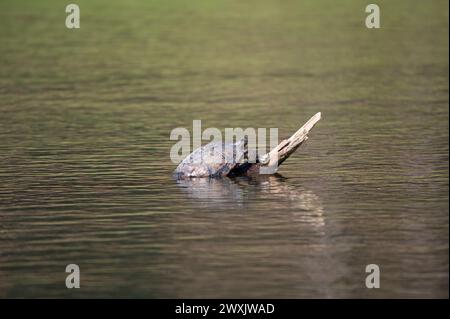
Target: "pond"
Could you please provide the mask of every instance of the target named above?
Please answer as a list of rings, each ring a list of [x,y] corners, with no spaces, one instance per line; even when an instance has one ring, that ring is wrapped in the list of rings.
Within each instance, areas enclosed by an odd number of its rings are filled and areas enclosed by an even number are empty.
[[[65,29],[65,8],[57,1],[26,2],[6,0],[0,6],[0,297],[13,297],[263,298],[351,298],[448,297],[449,149],[448,2],[377,1],[381,9],[381,29],[365,28],[365,3],[361,1],[226,1],[76,1],[81,10],[81,29]],[[170,131],[177,127],[191,128],[194,120],[202,120],[203,127],[279,128],[279,138],[288,137],[319,110],[323,118],[309,135],[309,140],[271,176],[176,181],[171,175],[177,164],[170,161]],[[81,271],[81,289],[66,289],[66,264],[78,264]],[[366,289],[367,264],[380,265],[381,288]]]

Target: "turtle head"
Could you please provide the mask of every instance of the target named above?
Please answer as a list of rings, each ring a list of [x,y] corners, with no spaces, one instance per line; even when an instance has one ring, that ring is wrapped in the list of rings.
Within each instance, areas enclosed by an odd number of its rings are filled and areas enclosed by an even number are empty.
[[[235,158],[237,162],[244,161],[242,162],[247,162],[248,160],[248,137],[246,134],[245,136],[234,144],[234,148]]]

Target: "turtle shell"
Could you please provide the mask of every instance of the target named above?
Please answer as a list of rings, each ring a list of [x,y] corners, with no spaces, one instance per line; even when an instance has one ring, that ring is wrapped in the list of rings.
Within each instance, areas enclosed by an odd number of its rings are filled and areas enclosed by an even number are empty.
[[[213,177],[226,176],[231,170],[244,162],[247,152],[247,143],[245,138],[235,143],[212,142],[196,149],[181,162],[175,170],[175,174],[178,178],[189,177]]]

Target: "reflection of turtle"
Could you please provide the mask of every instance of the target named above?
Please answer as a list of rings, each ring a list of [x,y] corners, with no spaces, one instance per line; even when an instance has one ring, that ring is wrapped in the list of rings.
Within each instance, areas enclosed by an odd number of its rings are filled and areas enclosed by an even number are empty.
[[[248,154],[247,139],[245,138],[235,143],[224,143],[212,142],[204,146],[197,149],[183,160],[175,170],[175,174],[177,178],[194,177],[210,177],[231,176],[257,174],[265,172],[273,173],[277,171],[274,168],[282,164],[303,142],[307,140],[307,134],[321,118],[320,112],[315,115],[302,127],[293,135],[288,139],[284,140],[276,147],[268,153],[252,162],[248,161]]]
[[[217,210],[218,206],[222,209],[242,209],[242,207],[256,207],[263,199],[265,208],[274,211],[284,211],[289,210],[296,221],[303,222],[319,227],[324,226],[325,222],[324,217],[324,210],[320,199],[313,191],[302,186],[289,184],[285,178],[277,173],[272,175],[262,175],[240,176],[228,178],[197,178],[179,179],[175,181],[183,192],[199,206],[206,207]]]

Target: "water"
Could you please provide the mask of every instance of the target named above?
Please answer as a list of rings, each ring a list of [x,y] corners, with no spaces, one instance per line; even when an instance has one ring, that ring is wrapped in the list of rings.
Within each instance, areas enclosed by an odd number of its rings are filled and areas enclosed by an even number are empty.
[[[56,1],[5,1],[0,3],[0,297],[8,297],[334,297],[448,297],[448,141],[448,65],[448,1],[377,1],[382,10],[381,30],[365,29],[365,1],[263,1],[77,1],[81,9],[81,30],[66,30],[64,5]],[[176,182],[170,174],[176,166],[169,161],[170,131],[177,126],[192,128],[192,120],[201,118],[203,127],[279,127],[281,137],[287,137],[319,110],[323,116],[307,143],[282,166],[277,176]],[[365,289],[365,266],[374,263],[381,267],[381,289]],[[81,267],[81,289],[65,289],[65,269],[72,262]]]

